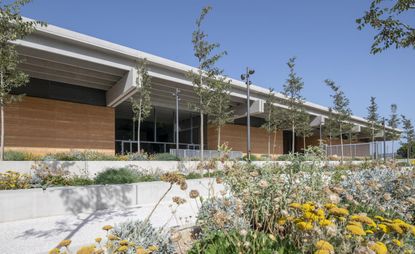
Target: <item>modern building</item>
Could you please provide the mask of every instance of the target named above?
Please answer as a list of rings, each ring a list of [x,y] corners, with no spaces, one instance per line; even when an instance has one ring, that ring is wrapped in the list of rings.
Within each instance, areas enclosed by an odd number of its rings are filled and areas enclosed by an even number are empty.
[[[22,101],[6,106],[5,141],[6,149],[14,149],[40,153],[87,149],[110,153],[116,153],[134,151],[135,134],[133,129],[132,114],[128,99],[136,93],[137,60],[147,58],[149,65],[149,73],[152,78],[152,88],[151,95],[153,107],[152,114],[142,125],[141,132],[142,148],[149,152],[168,152],[170,148],[175,148],[175,89],[180,88],[179,119],[179,136],[180,148],[193,149],[200,149],[200,121],[198,113],[192,112],[189,108],[189,103],[197,103],[198,99],[193,91],[192,83],[186,78],[186,72],[197,69],[190,66],[51,25],[40,28],[34,33],[23,40],[16,41],[17,48],[24,61],[19,67],[30,76],[30,83],[14,92],[27,94]],[[246,151],[246,86],[242,81],[232,80],[231,98],[235,117],[234,122],[225,126],[222,132],[222,140],[227,142],[234,151]],[[250,101],[251,117],[252,154],[267,154],[267,133],[260,127],[264,120],[264,106],[268,89],[252,84]],[[306,101],[305,106],[307,111],[312,117],[311,125],[315,128],[315,135],[307,140],[308,145],[320,143],[319,129],[328,115],[328,108]],[[292,133],[288,130],[279,132],[276,137],[275,154],[287,153],[291,145]],[[215,129],[205,123],[205,149],[216,150],[216,134]],[[362,118],[353,115],[352,120],[356,127],[357,132],[368,123]],[[301,150],[302,142],[296,147]]]

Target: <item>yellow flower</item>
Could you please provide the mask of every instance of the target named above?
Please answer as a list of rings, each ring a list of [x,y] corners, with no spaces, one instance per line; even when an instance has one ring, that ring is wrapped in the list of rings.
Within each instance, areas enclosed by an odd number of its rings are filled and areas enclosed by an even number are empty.
[[[129,241],[127,240],[122,240],[118,243],[123,246],[125,245],[129,245]]]
[[[77,254],[94,254],[95,252],[95,245],[91,245],[87,246],[84,246],[80,248],[77,252]]]
[[[323,209],[319,209],[315,211],[315,213],[320,219],[324,219],[325,217],[325,213]]]
[[[332,225],[333,223],[332,221],[325,219],[321,220],[320,219],[319,224],[320,226],[325,227]]]
[[[349,215],[349,211],[348,210],[343,208],[334,207],[329,210],[329,213],[334,215],[337,216],[345,216]]]
[[[380,221],[384,221],[385,219],[381,216],[374,216],[374,218]]]
[[[308,203],[303,204],[301,207],[303,211],[313,211],[315,208],[314,204],[310,202],[306,202]]]
[[[363,228],[362,224],[359,222],[355,221],[351,221],[347,224],[352,225],[353,225]]]
[[[354,235],[364,236],[366,235],[365,231],[361,227],[354,225],[350,225],[346,226],[346,229],[351,233]]]
[[[343,222],[346,221],[346,218],[344,217],[338,217],[338,221],[339,220]]]
[[[48,253],[49,254],[60,254],[60,249],[56,248],[51,249]]]
[[[108,231],[112,229],[113,227],[110,225],[105,225],[102,229],[106,231]]]
[[[383,224],[378,224],[378,228],[384,232],[382,233],[389,233],[389,229],[387,225]]]
[[[377,242],[368,247],[372,250],[377,254],[386,254],[388,253],[388,249],[387,249],[386,245],[381,242]]]
[[[128,246],[122,245],[124,246],[120,246],[118,249],[119,252],[126,252],[128,250]]]
[[[385,226],[386,224],[389,228],[391,230],[399,234],[403,234],[404,232],[400,226],[399,224],[395,223],[385,223]]]
[[[329,204],[325,204],[324,207],[329,210],[333,208],[337,207],[337,205],[330,203]]]
[[[136,251],[136,254],[148,254],[148,251],[142,248],[138,248]]]
[[[376,226],[375,222],[370,218],[366,216],[362,215],[352,215],[351,218],[352,221],[356,221],[372,226]]]
[[[365,230],[365,233],[368,234],[373,234],[375,233],[371,230]]]
[[[330,251],[326,250],[317,250],[317,251],[313,253],[315,254],[330,254]]]
[[[313,229],[313,225],[311,223],[307,222],[300,222],[296,224],[299,229],[305,231]]]
[[[304,219],[313,221],[317,221],[319,218],[318,216],[311,212],[307,211],[304,214]]]
[[[71,240],[67,239],[63,240],[59,243],[59,246],[63,247],[67,247],[71,244]]]
[[[109,236],[108,234],[108,239],[112,241],[114,240],[118,240],[118,237],[114,235],[110,234]]]
[[[281,218],[277,220],[278,225],[282,226],[283,225],[286,223],[286,219],[282,218]]]
[[[403,246],[402,245],[402,242],[401,241],[397,239],[394,239],[391,241],[399,247]]]
[[[153,252],[158,250],[158,247],[153,245],[152,245],[148,247],[148,251],[149,250]]]
[[[297,203],[292,203],[288,205],[290,206],[288,207],[292,208],[301,209],[301,204]]]
[[[315,245],[316,248],[320,250],[334,251],[334,247],[328,242],[323,240],[319,240],[321,241],[318,241]]]
[[[103,238],[99,237],[95,239],[95,242],[99,243],[103,240],[101,239]]]

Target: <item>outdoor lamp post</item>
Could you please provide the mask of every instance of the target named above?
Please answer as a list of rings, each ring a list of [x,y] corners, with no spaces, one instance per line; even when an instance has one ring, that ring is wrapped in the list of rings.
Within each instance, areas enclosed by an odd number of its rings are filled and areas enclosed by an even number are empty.
[[[176,110],[176,129],[175,127],[176,133],[176,157],[178,157],[179,143],[179,102],[180,98],[179,95],[180,91],[177,87],[175,93],[173,93],[173,96],[175,96]]]
[[[246,70],[246,74],[242,74],[241,77],[242,80],[245,81],[245,82],[247,86],[247,154],[248,162],[252,161],[251,160],[251,153],[250,134],[250,86],[252,83],[249,78],[251,78],[249,77],[255,73],[256,72],[252,69],[249,69],[247,66]]]

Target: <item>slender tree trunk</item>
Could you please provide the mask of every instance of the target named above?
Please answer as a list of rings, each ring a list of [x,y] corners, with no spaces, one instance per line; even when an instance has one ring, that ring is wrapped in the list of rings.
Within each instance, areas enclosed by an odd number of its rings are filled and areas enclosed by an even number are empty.
[[[330,151],[330,156],[332,156],[332,132],[330,131],[329,137]]]
[[[407,157],[407,162],[409,165],[410,161],[411,147],[412,146],[411,142],[408,141]]]
[[[0,161],[3,161],[4,159],[4,137],[5,130],[4,129],[4,102],[2,97],[0,100],[0,108],[1,128],[1,132],[0,137],[1,135],[0,146]],[[4,82],[3,71],[1,71],[0,74],[0,83],[2,89],[4,86]]]
[[[201,110],[200,117],[200,160],[203,161],[204,161],[204,157],[203,153],[204,151],[204,125],[203,127],[204,117],[203,113]]]
[[[142,102],[140,99],[140,111],[138,116],[137,131],[137,153],[141,153],[140,139],[140,135],[141,121],[141,108]]]
[[[270,158],[271,150],[271,134],[272,133],[268,132],[268,160]]]
[[[374,125],[372,122],[372,139],[373,155],[373,159],[377,159],[377,146],[376,148],[374,141],[375,143],[375,136]]]
[[[353,133],[349,132],[349,155],[352,160],[353,158],[352,143],[352,134]]]
[[[307,137],[303,136],[303,148],[305,154],[306,146],[306,138]]]
[[[395,157],[394,146],[394,138],[393,136],[392,145],[392,160],[395,161]]]
[[[292,152],[294,155],[295,151],[295,126],[293,123],[292,128]]]
[[[217,142],[217,148],[219,151],[219,148],[221,144],[221,129],[220,125],[218,125],[217,130],[218,137]]]
[[[273,146],[273,152],[272,152],[275,156],[276,151],[275,153],[276,143],[276,139],[277,131],[274,131],[274,135]]]
[[[1,135],[0,148],[1,146],[0,153],[0,160],[3,161],[4,159],[4,132],[5,134],[4,127],[4,111],[3,100],[1,100],[0,110],[1,120]]]
[[[343,138],[342,132],[342,128],[340,125],[340,134],[341,150],[341,163],[343,163],[344,157],[344,153]]]

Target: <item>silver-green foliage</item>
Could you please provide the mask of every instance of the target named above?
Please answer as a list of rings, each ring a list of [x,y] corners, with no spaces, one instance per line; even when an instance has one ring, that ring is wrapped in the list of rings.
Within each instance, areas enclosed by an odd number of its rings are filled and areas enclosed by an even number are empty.
[[[30,0],[18,0],[9,4],[0,1],[0,81],[0,98],[1,120],[1,144],[0,159],[3,160],[4,148],[4,107],[7,105],[20,99],[22,95],[13,95],[12,91],[17,88],[23,86],[29,82],[29,76],[17,68],[22,61],[22,60],[19,56],[15,44],[9,43],[21,39],[35,31],[36,25],[43,25],[43,23],[25,20],[20,16],[20,8],[30,2]]]
[[[134,243],[136,247],[140,246],[144,248],[148,248],[150,246],[157,246],[158,250],[152,253],[167,253],[165,254],[175,253],[175,249],[173,244],[170,240],[169,234],[162,228],[158,229],[154,228],[149,222],[146,222],[139,220],[125,222],[117,225],[116,225],[112,231],[112,233],[118,237],[123,240],[127,240]],[[126,254],[135,254],[134,250],[130,249]]]
[[[140,132],[141,122],[143,121],[150,115],[152,107],[151,102],[151,78],[148,72],[148,64],[146,58],[138,63],[137,70],[138,76],[136,80],[137,88],[136,93],[130,98],[131,108],[133,112],[133,122],[137,121],[138,125],[137,130],[137,144],[138,152],[140,152]]]

